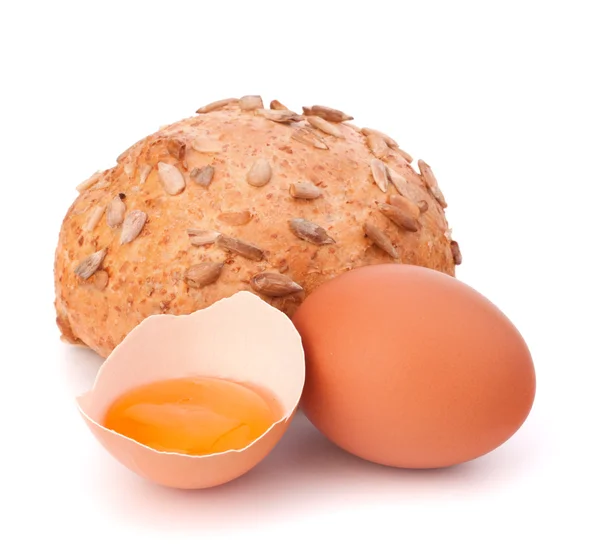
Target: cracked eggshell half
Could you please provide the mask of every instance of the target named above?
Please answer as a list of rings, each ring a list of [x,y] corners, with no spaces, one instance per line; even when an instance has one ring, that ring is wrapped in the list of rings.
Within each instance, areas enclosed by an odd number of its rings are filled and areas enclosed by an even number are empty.
[[[153,482],[173,488],[198,489],[211,487],[228,482],[246,473],[261,461],[279,441],[291,421],[299,402],[305,381],[304,352],[299,334],[287,316],[250,292],[242,291],[216,302],[209,307],[187,315],[156,315],[148,317],[132,330],[103,363],[91,390],[77,398],[79,410],[91,431],[109,453],[133,472]],[[244,383],[276,399],[282,416],[262,435],[243,449],[208,455],[197,456],[157,451],[100,425],[106,412],[115,399],[133,388],[156,381],[191,376],[216,377]]]

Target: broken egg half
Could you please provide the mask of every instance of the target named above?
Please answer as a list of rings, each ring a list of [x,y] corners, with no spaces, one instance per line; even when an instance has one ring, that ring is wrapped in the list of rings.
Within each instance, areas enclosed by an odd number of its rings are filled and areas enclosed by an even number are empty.
[[[284,434],[298,406],[305,381],[305,363],[301,339],[291,320],[283,313],[249,291],[241,291],[206,308],[187,315],[153,315],[143,320],[113,351],[101,366],[92,389],[77,398],[78,408],[91,431],[109,453],[133,472],[153,482],[169,487],[187,489],[202,489],[226,483],[246,473],[264,459]],[[106,415],[134,393],[142,393],[144,389],[177,384],[177,380],[195,382],[203,388],[226,388],[212,393],[212,400],[219,404],[219,393],[245,392],[248,399],[258,398],[273,410],[272,424],[246,445],[240,446],[239,426],[230,426],[235,416],[210,414],[218,420],[211,425],[218,435],[219,426],[229,426],[235,433],[230,442],[220,444],[238,446],[207,454],[193,455],[183,451],[164,449],[136,440],[134,434],[127,435],[106,426]],[[135,410],[138,421],[127,429],[151,435],[158,425],[168,429],[170,420],[188,415],[181,407],[189,407],[192,396],[188,394],[185,398],[175,400],[178,406],[165,413],[159,403],[130,405],[122,412]],[[193,419],[177,425],[188,437],[207,433]],[[209,410],[195,408],[194,418]]]

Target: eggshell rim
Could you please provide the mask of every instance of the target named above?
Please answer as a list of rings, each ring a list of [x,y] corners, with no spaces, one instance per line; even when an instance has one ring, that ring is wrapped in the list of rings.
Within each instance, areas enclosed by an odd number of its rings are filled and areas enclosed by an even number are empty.
[[[100,366],[91,389],[76,397],[76,405],[83,418],[90,423],[112,435],[124,438],[127,442],[131,442],[160,455],[167,455],[195,459],[202,459],[215,457],[230,453],[243,453],[269,434],[274,428],[289,421],[295,414],[299,405],[305,382],[305,356],[301,337],[290,318],[284,313],[266,302],[248,290],[243,290],[221,299],[206,307],[187,314],[175,315],[164,314],[150,315],[137,324],[113,350]],[[288,322],[298,343],[297,348],[302,358],[304,371],[297,399],[289,411],[285,412],[281,418],[270,425],[268,429],[246,446],[240,449],[231,449],[211,454],[195,455],[155,449],[132,438],[105,427],[87,414],[81,406],[80,401],[92,393],[106,368],[106,364],[112,359],[119,346],[125,342],[132,332],[137,330],[150,321],[165,320],[184,320],[192,316],[213,311],[217,307],[235,299],[239,299],[248,295],[254,298],[257,305],[262,305],[265,311],[273,313]]]

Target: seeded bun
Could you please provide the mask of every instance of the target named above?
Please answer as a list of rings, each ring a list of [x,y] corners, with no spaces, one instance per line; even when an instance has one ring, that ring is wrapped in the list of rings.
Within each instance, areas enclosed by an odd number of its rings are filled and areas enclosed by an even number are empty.
[[[55,259],[56,319],[64,341],[88,346],[104,358],[144,318],[154,314],[188,314],[242,290],[250,290],[291,317],[304,298],[322,283],[346,271],[366,265],[394,262],[421,265],[452,275],[461,259],[458,245],[451,238],[444,212],[446,201],[428,164],[418,161],[418,172],[412,168],[413,159],[385,134],[348,123],[354,118],[336,110],[320,106],[304,107],[302,114],[290,111],[275,100],[266,109],[257,95],[215,102],[199,109],[196,115],[163,128],[124,151],[113,168],[97,173],[77,187],[79,194],[63,220]]]

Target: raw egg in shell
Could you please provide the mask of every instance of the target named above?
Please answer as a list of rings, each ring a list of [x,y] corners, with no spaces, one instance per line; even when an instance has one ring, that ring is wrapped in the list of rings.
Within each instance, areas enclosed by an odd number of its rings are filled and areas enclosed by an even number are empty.
[[[90,430],[111,455],[132,471],[153,482],[174,488],[195,489],[212,487],[232,480],[249,471],[269,453],[287,429],[299,402],[305,379],[304,353],[298,332],[288,317],[250,292],[242,291],[189,315],[156,315],[146,318],[117,346],[102,365],[92,389],[77,399],[78,407]]]

